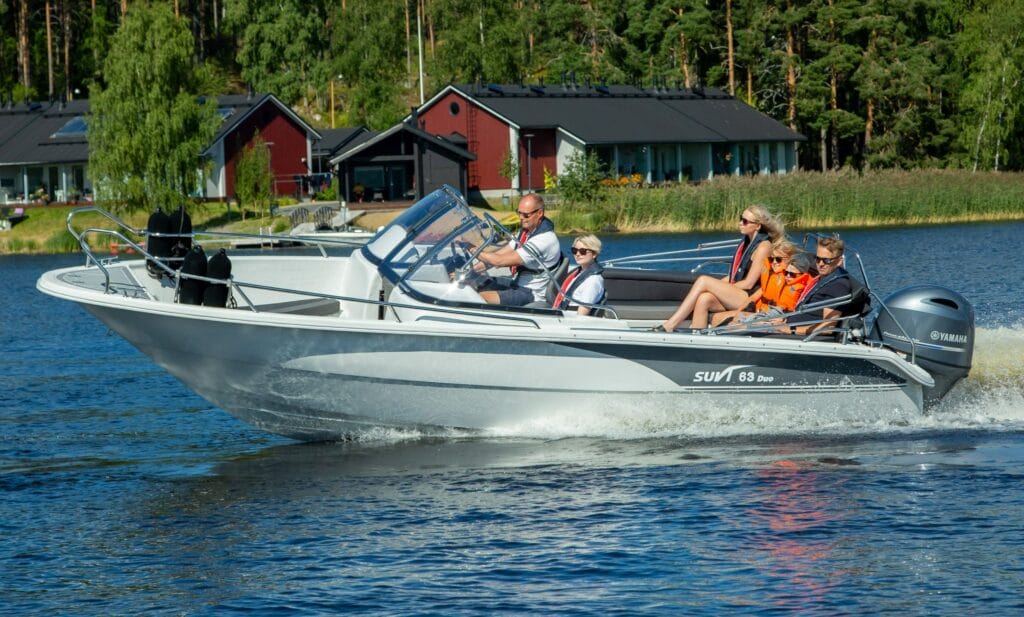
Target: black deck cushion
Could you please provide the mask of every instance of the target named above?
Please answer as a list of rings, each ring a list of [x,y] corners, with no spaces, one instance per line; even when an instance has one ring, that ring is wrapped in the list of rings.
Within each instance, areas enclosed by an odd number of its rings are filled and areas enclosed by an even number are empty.
[[[606,289],[613,306],[621,302],[661,302],[668,301],[681,302],[699,274],[689,272],[646,270],[638,270],[618,268],[606,268],[603,274]]]
[[[231,273],[231,262],[224,249],[222,248],[210,258],[207,267],[207,275],[209,278],[226,279],[230,277]],[[212,283],[207,285],[203,293],[203,304],[206,306],[225,307],[228,299],[228,286],[225,284],[214,284]]]
[[[204,281],[183,277],[180,283],[178,295],[178,303],[197,305],[202,303],[204,293],[207,283]],[[181,273],[207,276],[207,259],[201,246],[195,245],[184,257],[181,268]]]
[[[173,238],[147,235],[146,242],[146,252],[157,258],[165,258],[171,256],[171,248],[174,242]],[[147,231],[150,235],[154,233],[167,234],[171,229],[171,220],[162,210],[158,209],[150,215],[147,224]],[[155,260],[147,259],[146,268],[151,277],[159,279],[164,271],[157,265]],[[166,263],[164,259],[159,260]]]
[[[173,212],[169,215],[169,231],[174,234],[191,234],[193,230],[191,218],[185,210],[183,206],[179,205],[178,209]],[[171,253],[171,257],[180,258],[186,256],[192,246],[192,239],[189,235],[188,237],[179,237],[172,240]],[[173,267],[180,267],[182,261],[172,261]]]

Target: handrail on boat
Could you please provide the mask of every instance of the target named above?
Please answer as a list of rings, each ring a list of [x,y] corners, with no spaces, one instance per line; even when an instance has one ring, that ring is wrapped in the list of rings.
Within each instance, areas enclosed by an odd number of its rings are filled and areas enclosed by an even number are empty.
[[[415,305],[384,300],[377,300],[265,285],[236,280],[233,276],[226,279],[220,279],[182,272],[171,268],[159,258],[150,254],[141,246],[116,230],[101,228],[89,228],[77,233],[73,232],[87,258],[87,266],[90,262],[103,272],[105,293],[117,293],[111,287],[109,271],[104,263],[94,255],[86,240],[89,234],[103,234],[118,238],[138,252],[141,256],[155,264],[162,272],[175,281],[175,290],[179,288],[182,279],[200,280],[209,283],[226,285],[233,291],[238,291],[250,311],[260,312],[244,292],[245,288],[286,293],[307,297],[351,302],[402,309],[431,311],[439,313],[518,322],[540,329],[540,325],[534,319],[523,316],[494,313],[483,314],[479,311],[427,305]]]
[[[73,217],[90,212],[98,213],[121,228],[137,236],[147,237],[176,238],[189,238],[201,243],[203,237],[226,239],[244,239],[262,241],[275,241],[290,242],[317,247],[324,258],[328,256],[323,245],[333,245],[346,248],[361,246],[362,243],[338,238],[312,238],[308,236],[296,236],[276,234],[258,234],[210,230],[195,231],[188,233],[175,233],[151,232],[145,229],[134,228],[122,220],[101,207],[93,205],[74,208],[68,213],[66,221],[67,229],[76,239],[80,239],[80,235],[73,226]],[[89,228],[94,232],[100,228]]]
[[[702,262],[691,271],[699,271],[706,263],[729,263],[733,257],[727,254],[717,255],[700,255],[703,251],[733,248],[739,244],[739,240],[724,240],[698,244],[695,248],[681,249],[621,257],[605,261],[604,265],[608,267],[627,265],[636,265],[661,263],[692,262],[697,261]]]

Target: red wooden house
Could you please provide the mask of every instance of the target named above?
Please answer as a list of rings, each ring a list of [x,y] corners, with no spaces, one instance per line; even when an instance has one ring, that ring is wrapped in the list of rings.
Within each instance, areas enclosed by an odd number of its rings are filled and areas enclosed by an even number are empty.
[[[429,133],[453,139],[465,139],[467,150],[477,156],[468,166],[469,192],[485,197],[544,188],[544,172],[557,176],[578,156],[595,153],[611,178],[638,175],[647,184],[707,179],[720,174],[778,174],[791,172],[796,166],[796,144],[806,138],[724,92],[714,89],[673,89],[662,83],[652,88],[579,84],[572,81],[557,86],[531,85],[449,85],[418,109],[419,126]],[[511,181],[501,175],[502,161],[509,157],[521,170]]]
[[[313,170],[313,143],[322,136],[272,94],[218,96],[218,110],[224,121],[213,142],[204,153],[214,162],[205,186],[206,197],[216,199],[233,197],[235,193],[235,172],[238,161],[255,135],[259,134],[269,151],[274,194],[302,196],[306,180]]]

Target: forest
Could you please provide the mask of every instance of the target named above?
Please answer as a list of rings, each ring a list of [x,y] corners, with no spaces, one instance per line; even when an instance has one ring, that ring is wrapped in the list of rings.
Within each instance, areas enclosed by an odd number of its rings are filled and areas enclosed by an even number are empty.
[[[168,5],[190,28],[198,91],[208,94],[243,92],[249,83],[258,91],[275,94],[317,126],[388,127],[448,83],[557,83],[561,80],[668,88],[718,87],[807,136],[799,161],[806,170],[947,168],[985,171],[1024,170],[1024,82],[1024,2],[1009,0],[0,0],[0,95],[5,106],[28,100],[83,98],[105,87],[105,71],[123,59],[107,58],[110,42],[127,12],[142,2]]]

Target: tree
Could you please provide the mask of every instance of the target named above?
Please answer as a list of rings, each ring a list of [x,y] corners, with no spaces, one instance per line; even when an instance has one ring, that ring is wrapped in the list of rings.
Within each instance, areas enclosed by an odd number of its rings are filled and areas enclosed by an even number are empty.
[[[261,214],[265,207],[269,210],[272,193],[273,176],[271,169],[270,153],[266,143],[257,132],[243,152],[236,166],[235,187],[240,209],[244,221],[246,207],[251,207]]]
[[[324,58],[331,32],[328,26],[327,11],[324,0],[235,0],[227,4],[229,21],[236,31],[238,47],[237,60],[241,68],[241,76],[259,91],[273,93],[284,101],[293,104],[306,98],[310,92],[328,84],[328,77]]]
[[[974,171],[981,169],[998,171],[1007,165],[1007,147],[1012,135],[1018,132],[1017,123],[1024,95],[1024,53],[1021,47],[1024,24],[1024,7],[1014,0],[997,0],[991,4],[980,5],[965,19],[963,32],[958,38],[960,57],[967,69],[967,79],[960,96],[962,133],[961,144],[967,154],[967,164]]]
[[[595,152],[584,153],[577,151],[570,157],[564,170],[558,176],[556,182],[557,192],[566,202],[575,203],[589,203],[595,200],[600,190],[600,181],[604,174],[602,163]]]
[[[403,83],[411,89],[412,83],[406,84],[404,28],[395,26],[404,22],[404,10],[399,3],[389,2],[378,5],[367,2],[353,2],[345,9],[335,9],[333,15],[335,25],[331,47],[335,58],[334,71],[343,76],[350,122],[364,124],[374,129],[384,129],[396,123],[406,109],[401,101]]]
[[[214,98],[201,102],[193,88],[197,80],[193,62],[193,39],[186,25],[175,18],[169,5],[154,5],[138,2],[133,4],[114,37],[104,66],[107,85],[94,93],[89,119],[89,172],[97,183],[97,197],[110,203],[116,209],[128,209],[175,206],[198,186],[202,151],[209,145],[220,123]]]
[[[512,150],[510,148],[506,153],[499,165],[498,173],[502,177],[512,182],[512,180],[517,178],[520,176],[521,166],[520,162],[516,159]]]

